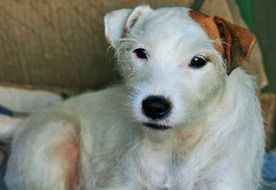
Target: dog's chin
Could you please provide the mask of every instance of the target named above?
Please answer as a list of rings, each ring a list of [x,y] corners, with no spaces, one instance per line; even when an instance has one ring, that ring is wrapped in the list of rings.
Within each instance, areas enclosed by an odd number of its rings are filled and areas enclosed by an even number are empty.
[[[173,128],[170,126],[165,125],[161,125],[154,123],[142,123],[143,125],[144,126],[151,129],[160,131],[164,131]]]

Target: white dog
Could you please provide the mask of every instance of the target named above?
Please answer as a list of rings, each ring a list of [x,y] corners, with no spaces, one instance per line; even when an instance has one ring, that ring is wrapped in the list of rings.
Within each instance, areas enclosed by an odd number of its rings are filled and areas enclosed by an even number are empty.
[[[15,134],[5,180],[9,189],[14,190],[179,190],[257,190],[260,178],[260,172],[264,151],[264,141],[263,122],[253,80],[245,71],[238,67],[250,52],[255,41],[254,36],[247,30],[216,17],[210,17],[186,8],[165,8],[153,10],[148,6],[142,5],[132,10],[128,9],[117,10],[106,15],[105,20],[106,37],[116,52],[119,70],[124,78],[124,84],[98,92],[81,95],[42,113],[37,114],[26,120]]]

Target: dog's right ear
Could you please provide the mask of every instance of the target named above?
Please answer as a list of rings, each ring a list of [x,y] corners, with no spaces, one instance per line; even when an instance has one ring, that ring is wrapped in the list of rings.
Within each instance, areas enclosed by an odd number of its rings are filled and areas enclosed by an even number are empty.
[[[111,13],[106,14],[104,18],[105,30],[105,36],[107,40],[113,48],[114,48],[118,47],[120,40],[124,34],[130,32],[130,31],[142,17],[144,17],[147,12],[151,10],[153,10],[147,5],[141,5],[133,9],[122,9],[110,12]]]

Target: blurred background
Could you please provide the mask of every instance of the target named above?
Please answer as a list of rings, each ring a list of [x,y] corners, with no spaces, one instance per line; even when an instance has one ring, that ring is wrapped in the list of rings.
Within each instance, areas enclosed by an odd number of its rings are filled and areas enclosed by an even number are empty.
[[[268,0],[264,1],[256,0],[237,0],[238,4],[240,7],[242,16],[246,21],[252,30],[256,35],[259,41],[263,55],[263,59],[269,82],[269,85],[264,89],[267,91],[276,92],[276,34],[276,0]]]

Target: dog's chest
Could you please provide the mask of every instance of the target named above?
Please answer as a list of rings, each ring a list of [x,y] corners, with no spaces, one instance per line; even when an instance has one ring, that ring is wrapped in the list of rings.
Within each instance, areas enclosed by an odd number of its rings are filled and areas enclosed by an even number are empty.
[[[130,160],[134,161],[131,165],[128,175],[131,176],[136,176],[131,178],[134,182],[131,184],[136,184],[133,189],[150,190],[180,190],[185,186],[185,190],[189,190],[202,189],[202,188],[198,181],[196,181],[197,177],[190,177],[193,176],[197,176],[197,173],[194,173],[193,168],[199,166],[191,166],[189,159],[185,159],[183,153],[176,154],[174,148],[170,146],[163,147],[159,147],[160,149],[153,147],[148,144],[144,144],[139,151],[134,154],[135,158]]]
[[[137,166],[136,171],[138,171],[138,176],[139,182],[137,183],[141,184],[141,185],[143,189],[152,190],[169,190],[171,185],[172,177],[171,159],[170,152],[168,151],[154,150],[150,148],[143,148],[140,154],[141,156],[136,166]]]

